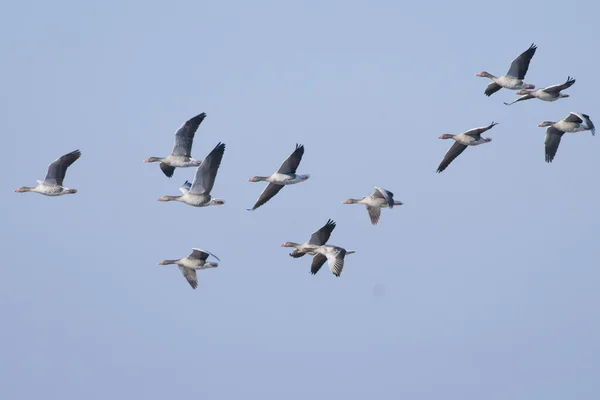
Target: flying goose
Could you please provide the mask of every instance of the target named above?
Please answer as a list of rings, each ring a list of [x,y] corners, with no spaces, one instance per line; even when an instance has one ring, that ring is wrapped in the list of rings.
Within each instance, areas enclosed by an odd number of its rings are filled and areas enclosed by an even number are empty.
[[[544,121],[537,126],[540,127],[552,126],[564,132],[574,133],[589,130],[591,131],[592,135],[595,135],[595,127],[588,115],[581,113],[574,112],[570,112],[568,116],[561,120],[556,122],[548,121]]]
[[[352,250],[347,250],[338,246],[328,245],[323,245],[314,249],[314,253],[318,253],[314,256],[311,266],[311,274],[315,275],[326,261],[327,261],[331,271],[336,277],[339,277],[343,269],[345,256],[356,252]]]
[[[341,202],[344,204],[365,204],[372,224],[376,226],[379,221],[381,212],[381,208],[385,208],[387,207],[392,208],[396,205],[402,205],[403,203],[399,201],[393,201],[394,194],[387,190],[376,186],[373,195],[363,197],[360,199],[354,199],[350,198]]]
[[[457,135],[445,134],[439,136],[439,139],[454,139],[455,142],[446,153],[437,170],[437,173],[444,171],[452,161],[456,158],[469,146],[475,146],[490,142],[493,139],[482,137],[481,134],[498,124],[492,121],[490,125],[483,127],[475,128],[463,133]]]
[[[191,152],[194,136],[201,123],[207,115],[204,112],[183,123],[175,133],[175,138],[172,153],[165,157],[150,157],[143,161],[149,163],[156,162],[160,162],[159,166],[165,175],[170,178],[173,174],[176,167],[182,168],[189,167],[195,167],[201,164],[201,162],[191,157]]]
[[[535,98],[548,102],[552,102],[562,98],[570,97],[569,94],[564,94],[560,91],[569,88],[577,81],[569,76],[565,83],[551,86],[545,88],[541,88],[534,91],[522,90],[518,91],[516,94],[522,96],[509,103],[504,102],[505,105],[511,105],[517,102]]]
[[[333,220],[329,219],[325,225],[313,233],[308,241],[302,244],[300,244],[293,242],[286,242],[281,245],[283,247],[294,247],[294,249],[289,255],[294,258],[300,258],[306,254],[315,255],[314,250],[315,248],[320,246],[326,244],[329,239],[332,232],[335,228],[336,224]]]
[[[537,47],[533,43],[529,48],[512,61],[511,65],[507,73],[503,76],[497,77],[485,71],[480,72],[475,76],[488,78],[494,81],[488,85],[484,93],[488,97],[502,88],[513,90],[526,89],[534,89],[535,85],[528,84],[523,81],[528,70],[530,62],[536,51]]]
[[[211,255],[220,261],[217,256],[207,251],[195,248],[194,247],[192,253],[186,257],[175,260],[164,260],[158,263],[160,265],[167,265],[176,264],[193,289],[196,289],[198,285],[197,275],[196,270],[198,270],[217,267],[219,264],[215,262],[206,262],[207,258]]]
[[[563,135],[565,132],[574,133],[589,130],[591,131],[592,135],[595,135],[595,127],[587,114],[570,112],[567,117],[557,122],[545,121],[539,124],[538,127],[547,127],[544,144],[545,144],[545,160],[547,163],[551,163],[555,157]]]
[[[56,160],[49,164],[46,176],[43,181],[37,180],[38,184],[36,187],[28,187],[24,186],[15,190],[15,192],[33,192],[42,194],[48,196],[58,196],[68,194],[73,194],[77,193],[77,189],[70,189],[62,186],[66,174],[67,168],[73,164],[76,160],[80,158],[81,154],[80,150],[75,150],[56,159]]]
[[[309,174],[301,175],[295,173],[302,159],[304,152],[304,146],[296,144],[296,149],[281,165],[279,169],[269,177],[255,176],[249,179],[249,182],[254,182],[267,181],[269,183],[262,193],[252,209],[248,209],[250,212],[255,210],[267,202],[279,192],[284,186],[298,183],[307,180],[310,176]]]
[[[195,207],[202,207],[214,205],[222,205],[226,202],[221,199],[213,199],[210,193],[213,187],[216,176],[224,154],[225,144],[219,143],[209,154],[203,161],[201,165],[197,168],[193,182],[186,181],[179,189],[184,194],[180,196],[163,196],[157,201],[179,201]]]

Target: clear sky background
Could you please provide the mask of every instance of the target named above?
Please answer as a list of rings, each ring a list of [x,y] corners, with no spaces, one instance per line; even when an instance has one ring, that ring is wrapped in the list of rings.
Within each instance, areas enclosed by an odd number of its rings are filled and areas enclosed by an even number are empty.
[[[587,132],[565,135],[553,164],[544,163],[544,120],[559,120],[572,111],[587,113],[598,126],[598,31],[591,16],[599,11],[592,1],[465,2],[323,1],[106,1],[22,1],[3,4],[0,19],[2,53],[1,138],[4,173],[0,179],[2,262],[0,273],[0,396],[4,399],[143,399],[188,398],[481,400],[598,399],[600,342],[598,246],[600,139]],[[202,208],[156,201],[193,177],[194,169],[178,169],[170,180],[153,164],[142,163],[149,156],[167,156],[180,123],[201,112],[208,113],[195,138],[192,155],[201,159],[221,140],[227,147],[212,195],[226,200],[226,206]],[[567,98],[551,104],[535,100],[504,106],[516,93],[503,89],[488,99],[483,93],[489,80],[474,76],[483,69],[500,76],[533,41],[538,45],[526,79],[540,88],[564,82],[569,74],[577,79]],[[338,223],[329,243],[355,250],[338,279],[325,267],[314,277],[309,272],[310,258],[292,259],[280,244],[285,241],[303,242],[330,217]],[[307,147],[298,172],[312,174],[307,182],[287,187],[258,211],[248,212],[266,184],[247,182],[252,175],[270,175],[298,144]],[[83,155],[68,171],[64,185],[80,190],[76,195],[54,198],[12,191],[44,178],[49,162],[77,148]],[[500,123],[486,134],[493,142],[467,150],[440,175],[434,172],[452,142],[437,137],[489,124],[492,120]],[[175,266],[158,266],[158,261],[186,256],[193,246],[209,250],[222,258],[219,268],[198,272],[199,288],[193,291]],[[369,195],[376,184],[390,190],[406,205],[382,212],[380,225],[373,227],[363,206],[341,204],[345,198]]]

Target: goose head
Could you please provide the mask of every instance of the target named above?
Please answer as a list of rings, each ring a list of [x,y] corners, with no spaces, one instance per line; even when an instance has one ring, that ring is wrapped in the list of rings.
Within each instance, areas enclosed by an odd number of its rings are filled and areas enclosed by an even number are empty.
[[[483,71],[478,73],[475,75],[479,77],[494,78],[494,76],[486,71]]]
[[[256,182],[265,181],[269,178],[266,177],[256,176],[249,178],[249,182]]]
[[[35,188],[29,187],[24,186],[14,190],[14,192],[20,193],[23,192],[29,192],[33,190]]]
[[[342,204],[355,204],[361,201],[363,199],[354,199],[350,198],[343,201]]]
[[[554,122],[550,121],[544,121],[539,124],[538,123],[538,127],[545,127],[550,126],[554,124]]]
[[[160,201],[164,202],[177,200],[182,196],[172,196],[166,195],[159,198],[158,197],[158,201]]]
[[[159,157],[150,157],[146,159],[145,158],[144,163],[161,162],[163,159]]]
[[[291,242],[285,242],[281,244],[281,247],[297,247],[298,245],[297,243]]]
[[[455,136],[451,134],[443,134],[438,137],[440,139],[451,139]]]

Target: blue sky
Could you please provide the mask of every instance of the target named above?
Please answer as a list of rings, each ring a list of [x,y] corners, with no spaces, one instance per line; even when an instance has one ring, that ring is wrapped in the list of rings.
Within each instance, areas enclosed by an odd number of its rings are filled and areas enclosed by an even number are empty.
[[[597,120],[597,30],[587,17],[598,10],[591,2],[506,2],[499,4],[468,1],[459,4],[339,1],[285,2],[108,1],[100,3],[23,1],[4,5],[0,20],[3,53],[2,144],[4,163],[1,197],[3,260],[0,270],[0,396],[7,399],[205,398],[320,399],[408,398],[413,399],[598,399],[597,365],[600,329],[597,255],[599,140],[587,132],[565,136],[552,165],[544,162],[544,130],[536,125],[579,110]],[[178,187],[193,176],[193,169],[177,169],[172,180],[163,176],[156,164],[143,164],[145,157],[168,155],[179,124],[202,111],[209,114],[196,135],[192,155],[202,159],[220,140],[228,145],[212,194],[227,201],[226,206],[198,209],[177,203],[159,203],[158,196],[179,194]],[[533,41],[539,46],[526,78],[539,88],[577,78],[568,98],[549,104],[534,99],[504,107],[516,94],[504,89],[488,98],[482,94],[489,81],[475,76],[481,69],[500,76]],[[310,259],[292,260],[280,245],[284,241],[303,242],[330,217],[338,223],[329,243],[356,250],[337,279],[325,267],[315,277],[309,274]],[[248,213],[266,183],[248,183],[248,177],[273,173],[298,142],[307,148],[298,172],[312,174],[307,182],[285,188],[264,207]],[[69,169],[64,185],[80,190],[76,195],[54,198],[12,191],[44,177],[49,161],[78,148],[83,156]],[[434,172],[451,143],[437,137],[488,124],[492,119],[500,124],[487,133],[493,142],[467,150],[440,175]],[[219,268],[199,272],[199,289],[192,290],[175,266],[158,266],[158,261],[186,256],[193,246],[209,250],[222,258]],[[345,198],[369,195],[376,184],[392,191],[405,205],[383,212],[379,226],[372,227],[363,206],[340,204]]]

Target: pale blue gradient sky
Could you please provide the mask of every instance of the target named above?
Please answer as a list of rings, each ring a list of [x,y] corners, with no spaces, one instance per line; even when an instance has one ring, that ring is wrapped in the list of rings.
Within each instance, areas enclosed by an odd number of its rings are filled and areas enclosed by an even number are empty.
[[[3,262],[0,271],[0,396],[4,399],[143,399],[190,398],[475,400],[598,399],[600,275],[597,256],[599,140],[588,132],[564,137],[553,165],[544,163],[542,120],[558,120],[572,111],[589,113],[598,126],[598,32],[590,16],[599,10],[592,1],[464,2],[455,3],[377,1],[284,2],[110,1],[94,4],[72,1],[23,1],[4,4],[0,19],[2,49],[1,139],[4,169],[1,184]],[[203,111],[209,114],[197,133],[192,154],[201,159],[221,140],[228,145],[212,194],[227,200],[226,206],[200,209],[155,200],[164,194],[179,194],[178,188],[194,171],[180,169],[168,180],[156,166],[142,163],[147,156],[164,156],[171,150],[174,132],[183,121]],[[540,87],[564,82],[569,74],[577,79],[569,98],[551,104],[533,100],[505,107],[515,93],[503,89],[489,99],[482,94],[489,81],[474,76],[483,69],[500,76],[533,41],[539,46],[526,80]],[[285,241],[303,241],[330,217],[339,223],[329,242],[355,250],[338,280],[325,268],[315,276],[309,274],[310,259],[293,260],[279,245]],[[312,174],[307,182],[289,187],[255,213],[246,212],[266,185],[246,182],[250,176],[271,174],[299,142],[307,148],[298,172]],[[68,172],[65,184],[80,191],[74,196],[52,198],[12,191],[44,177],[49,161],[78,147],[84,153]],[[451,142],[436,139],[443,133],[456,133],[494,121],[500,124],[487,133],[493,142],[466,151],[440,175],[434,172]],[[220,268],[199,272],[199,289],[192,290],[175,266],[157,266],[161,259],[184,257],[192,247],[206,248],[222,258]],[[341,205],[343,199],[370,194],[376,184],[393,191],[405,206],[383,211],[380,225],[373,228],[363,207]],[[383,285],[384,296],[374,296],[375,285]]]

